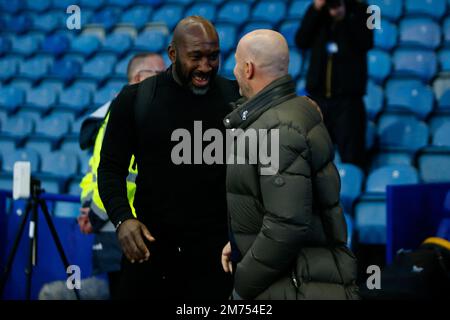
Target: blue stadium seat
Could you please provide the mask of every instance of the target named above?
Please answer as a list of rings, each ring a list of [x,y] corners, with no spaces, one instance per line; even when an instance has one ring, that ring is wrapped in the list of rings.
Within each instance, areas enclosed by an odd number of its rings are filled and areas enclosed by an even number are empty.
[[[250,4],[245,2],[233,1],[229,1],[224,4],[221,8],[217,16],[217,21],[235,23],[233,24],[239,25],[243,22],[247,21],[250,15]]]
[[[430,114],[433,109],[434,103],[434,94],[432,88],[424,85],[417,81],[390,81],[386,86],[387,110],[406,110],[415,113],[419,118],[424,119]]]
[[[294,79],[298,78],[301,73],[302,67],[302,56],[300,52],[296,49],[291,49],[290,52],[290,57],[289,68],[288,72],[292,77]]]
[[[30,119],[34,126],[35,128],[35,124],[41,119],[41,114],[39,111],[33,110],[27,110],[22,108],[13,116],[18,117],[19,117],[23,119]]]
[[[443,40],[444,42],[447,46],[450,45],[450,17],[449,17],[445,19],[443,23],[442,28],[444,34],[444,38]]]
[[[29,90],[33,87],[34,81],[28,79],[20,78],[16,78],[10,82],[10,86],[13,87],[20,88],[25,91],[25,92]]]
[[[367,85],[367,92],[364,98],[365,106],[368,117],[372,120],[376,118],[381,111],[383,107],[384,99],[384,94],[383,90],[381,86],[377,85],[370,80]]]
[[[45,112],[54,106],[56,102],[57,96],[56,92],[47,87],[38,88],[27,91],[26,98],[26,102],[25,106],[29,109],[38,110],[42,112]]]
[[[63,27],[66,21],[67,17],[66,12],[58,11],[53,11],[44,14],[40,13],[33,16],[33,29],[44,32],[48,33],[53,31],[59,27]]]
[[[419,182],[419,179],[417,171],[413,166],[403,165],[390,165],[379,168],[375,170],[370,173],[367,179],[366,186],[366,192],[381,193],[385,193],[387,185],[415,184]]]
[[[198,2],[200,3],[195,3],[186,11],[185,16],[199,15],[211,21],[214,21],[216,9],[216,7],[213,3],[205,2]]]
[[[351,164],[336,164],[340,176],[341,182],[341,202],[344,208],[344,212],[353,212],[353,204],[356,199],[361,195],[364,178],[364,174],[360,168]]]
[[[354,228],[358,235],[358,242],[362,244],[386,244],[386,205],[385,198],[381,196],[375,197],[371,196],[369,197],[362,197],[360,201],[355,206],[355,221]]]
[[[81,151],[79,144],[79,140],[78,137],[67,137],[69,138],[65,138],[61,143],[60,150],[63,151],[68,151],[70,152],[77,153]]]
[[[90,92],[78,87],[63,90],[59,97],[59,104],[58,108],[70,109],[74,111],[81,112],[85,109],[89,107],[91,102],[91,96]]]
[[[67,89],[75,88],[79,88],[91,94],[92,94],[96,91],[97,87],[97,82],[93,80],[87,80],[79,79],[81,80],[77,80]]]
[[[40,12],[46,11],[50,7],[51,3],[51,1],[49,0],[38,0],[40,1],[32,0],[26,0],[26,8],[29,10]]]
[[[105,2],[105,0],[99,0],[95,1],[89,0],[79,0],[80,6],[81,7],[89,8],[93,9],[97,9],[104,6]],[[70,0],[66,0],[64,1],[68,1]]]
[[[74,39],[71,43],[71,52],[83,54],[85,56],[89,56],[91,55],[99,49],[100,45],[101,45],[99,40],[96,36],[87,34],[89,35],[81,35]]]
[[[122,59],[116,64],[114,72],[115,72],[115,75],[120,76],[126,77],[127,75],[127,67],[132,55],[127,55],[126,57]]]
[[[0,0],[0,7],[2,11],[2,12],[11,13],[16,13],[20,11],[21,10],[25,9],[25,4],[23,0]]]
[[[397,0],[368,0],[370,1],[366,1],[371,5],[376,5],[380,7],[382,14],[382,16],[392,21],[396,21],[397,20],[402,16],[403,12],[403,1]]]
[[[80,118],[73,122],[71,128],[71,133],[78,135],[79,135],[82,123],[83,123],[84,119],[85,118],[81,117]]]
[[[53,91],[59,95],[62,91],[65,83],[57,79],[48,78],[45,80],[41,81],[39,86],[36,88],[48,88],[48,89]]]
[[[220,23],[216,24],[216,29],[218,33],[220,42],[221,49],[222,53],[226,54],[228,52],[235,49],[237,42],[236,36],[237,34],[237,29],[234,25],[225,23]]]
[[[297,20],[285,20],[281,25],[279,29],[280,33],[285,37],[288,43],[289,47],[294,47],[296,46],[295,41],[295,36],[297,31],[299,27],[299,21]]]
[[[306,88],[306,80],[303,78],[297,79],[296,90],[297,95],[301,96],[305,96],[309,94],[307,93]]]
[[[59,139],[64,135],[69,132],[70,128],[69,121],[65,118],[54,116],[49,116],[40,120],[36,125],[36,135],[47,137],[54,139]]]
[[[1,154],[9,153],[15,150],[16,148],[16,143],[14,139],[10,139],[10,137],[1,137],[0,135],[0,150]]]
[[[432,144],[435,146],[450,147],[450,122],[446,122],[439,126],[433,135],[432,140]]]
[[[62,54],[69,50],[70,46],[70,41],[68,37],[66,35],[62,34],[54,34],[45,38],[41,46],[42,51],[46,53],[53,54],[51,55],[57,56]]]
[[[427,145],[428,141],[429,131],[427,126],[424,122],[416,120],[414,117],[397,117],[394,115],[391,116],[387,115],[383,115],[380,119],[378,126],[378,132],[379,144],[381,148],[402,150],[414,152]]]
[[[74,4],[74,1],[68,0],[52,0],[52,8],[57,9],[64,9],[64,10],[71,5]],[[101,2],[100,0],[99,2]]]
[[[442,150],[432,150],[428,152],[425,152],[419,156],[418,163],[421,178],[424,183],[435,183],[450,182],[450,148],[445,148]]]
[[[78,159],[75,153],[72,153],[64,151],[56,151],[46,155],[42,160],[41,172],[47,174],[53,175],[58,177],[67,178],[78,173]]]
[[[431,135],[433,135],[440,126],[448,122],[449,124],[450,122],[450,114],[441,114],[443,115],[435,114],[437,115],[433,115],[429,120],[428,123]]]
[[[88,152],[78,152],[78,160],[80,164],[80,168],[79,172],[83,175],[87,173],[89,169],[89,161],[92,155]]]
[[[372,171],[381,167],[392,165],[406,165],[413,166],[413,157],[410,153],[406,152],[378,152],[372,159],[370,167]]]
[[[27,78],[33,80],[39,80],[44,77],[48,74],[52,64],[48,58],[44,58],[36,57],[38,58],[29,59],[22,62],[19,67],[19,76]]]
[[[347,226],[347,246],[350,248],[352,248],[353,244],[354,224],[352,217],[348,214],[344,214],[345,219]]]
[[[79,216],[80,203],[69,202],[57,201],[54,205],[53,210],[53,214],[55,217],[64,218],[70,218],[75,219]],[[80,195],[79,193],[78,196]]]
[[[405,5],[405,15],[428,15],[438,20],[445,14],[446,10],[446,0],[406,0]]]
[[[376,49],[368,51],[368,72],[370,77],[378,83],[382,83],[390,74],[391,70],[391,58],[389,54],[381,50]]]
[[[158,52],[164,49],[166,42],[166,35],[162,31],[158,30],[152,30],[150,31],[145,31],[138,35],[138,36],[135,40],[134,45],[134,49],[137,50],[143,51]]]
[[[34,173],[38,171],[40,162],[39,161],[39,154],[34,150],[18,149],[11,152],[3,155],[2,170],[8,172],[13,172],[14,164],[17,161],[29,161],[31,164],[31,172]]]
[[[116,6],[118,7],[125,8],[133,4],[134,0],[106,0],[105,6]]]
[[[437,61],[436,54],[432,51],[422,50],[418,50],[398,49],[394,54],[394,69],[395,73],[399,75],[413,76],[420,77],[423,81],[428,81],[434,77],[436,73],[437,69]]]
[[[20,36],[16,36],[11,38],[12,44],[12,52],[18,54],[20,54],[26,56],[30,56],[34,54],[38,49],[42,40],[43,37],[41,35],[33,34],[25,34],[27,35]]]
[[[428,49],[435,49],[440,46],[441,38],[441,34],[440,27],[437,23],[432,20],[428,18],[407,18],[402,20],[400,24],[400,45],[406,46],[410,46],[421,47]]]
[[[32,150],[36,151],[39,155],[42,160],[43,156],[51,152],[53,145],[52,141],[42,138],[38,138],[30,137],[25,144],[25,149],[28,150]]]
[[[143,27],[149,22],[150,22],[150,18],[153,11],[153,9],[149,6],[134,6],[126,11],[121,17],[121,22],[126,23],[132,24],[138,29],[142,28]]]
[[[0,108],[0,128],[1,130],[1,125],[6,122],[8,116],[6,111],[5,110],[1,110]]]
[[[76,196],[80,196],[81,194],[81,190],[80,185],[79,187],[80,181],[78,180],[73,180],[75,181],[71,181],[68,188],[68,194]]]
[[[168,4],[170,5],[165,5],[157,10],[153,15],[152,20],[154,22],[161,22],[165,23],[170,30],[172,30],[182,17],[183,9],[184,8],[180,5],[176,5],[174,4],[172,5]]]
[[[234,53],[230,53],[230,54],[222,65],[221,68],[220,73],[224,76],[230,79],[235,79],[233,72],[235,65],[235,58]]]
[[[82,68],[82,76],[100,81],[111,75],[113,70],[115,59],[111,61],[112,60],[104,59],[104,56],[99,56],[97,55],[84,64]]]
[[[11,49],[11,43],[10,39],[4,36],[0,36],[0,56],[1,56],[6,53],[10,51]],[[1,27],[1,23],[0,25]]]
[[[441,72],[450,73],[450,49],[443,49],[445,50],[441,50],[438,55],[439,59]]]
[[[283,1],[279,0],[262,0],[256,4],[252,11],[252,19],[270,22],[277,24],[285,17],[286,13],[286,5]]]
[[[4,15],[3,18],[3,22],[5,25],[5,30],[10,32],[16,34],[16,35],[21,34],[28,32],[32,28],[33,22],[31,15],[28,13],[22,13],[22,14],[11,16]]]
[[[106,38],[103,44],[102,51],[108,51],[113,52],[119,55],[123,54],[124,53],[132,47],[133,41],[129,35],[122,33],[113,33],[106,37]]]
[[[122,13],[120,8],[114,7],[107,7],[102,10],[98,12],[97,12],[91,17],[90,22],[91,23],[97,24],[101,25],[107,30],[111,28],[116,25],[116,24],[119,20],[119,18]]]
[[[397,45],[398,33],[398,29],[396,25],[392,23],[387,20],[382,20],[382,29],[374,29],[374,43],[376,47],[388,51],[392,49]]]
[[[16,75],[19,64],[21,60],[21,59],[15,56],[11,56],[9,57],[5,57],[1,59],[0,60],[0,80],[4,80],[6,81]]]
[[[115,88],[107,86],[106,86],[94,93],[94,101],[93,101],[95,106],[99,106],[115,98],[115,96],[120,92]]]
[[[375,144],[377,135],[377,128],[374,122],[370,121],[367,121],[366,134],[366,139],[365,144],[366,150],[368,150],[372,149]]]
[[[307,0],[294,0],[290,5],[289,9],[288,10],[288,18],[296,18],[298,19],[303,17],[311,4],[311,1]]]
[[[250,21],[244,25],[241,30],[239,37],[239,39],[243,37],[246,34],[255,30],[260,29],[272,29],[272,25],[270,22],[266,21]]]
[[[450,89],[448,89],[448,90],[444,92],[442,96],[440,98],[438,104],[438,111],[449,111],[450,109]]]
[[[25,99],[25,92],[21,88],[13,87],[9,86],[11,87],[0,87],[0,109],[6,110],[9,112],[13,111],[24,103]]]

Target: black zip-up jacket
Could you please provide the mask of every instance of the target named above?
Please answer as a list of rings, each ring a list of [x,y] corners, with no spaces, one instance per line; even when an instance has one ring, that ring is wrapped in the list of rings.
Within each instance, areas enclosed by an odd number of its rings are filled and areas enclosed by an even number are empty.
[[[227,199],[232,231],[238,249],[244,258],[237,264],[235,276],[235,289],[238,295],[245,299],[357,299],[356,274],[356,259],[346,246],[346,225],[340,202],[340,178],[333,161],[333,146],[318,110],[307,98],[295,96],[295,84],[289,75],[276,80],[246,102],[238,105],[236,109],[226,117],[225,124],[230,128],[242,129],[245,133],[250,130],[279,130],[279,159],[278,172],[272,175],[264,175],[261,170],[265,163],[252,164],[247,160],[245,164],[229,164],[227,171]],[[245,154],[250,155],[253,151],[249,148]],[[272,150],[272,143],[266,150]]]
[[[116,225],[121,221],[133,218],[127,197],[126,181],[131,155],[135,155],[138,171],[134,204],[138,219],[146,225],[159,243],[165,239],[202,239],[207,242],[210,236],[227,240],[227,223],[225,178],[226,168],[225,164],[174,164],[172,160],[172,150],[180,141],[172,141],[172,133],[177,129],[184,129],[191,134],[191,160],[194,161],[194,148],[210,144],[205,142],[198,145],[194,140],[198,137],[194,130],[194,121],[202,121],[202,131],[212,128],[224,131],[223,118],[230,110],[229,103],[239,97],[237,82],[217,76],[208,92],[204,95],[194,95],[190,90],[175,83],[170,67],[168,71],[145,80],[139,84],[126,86],[112,103],[110,116],[101,151],[101,159],[98,171],[100,195],[110,219]],[[135,118],[135,102],[139,86],[145,85],[150,81],[156,81],[155,92],[146,112],[138,122]],[[141,127],[139,121],[145,125]]]
[[[364,96],[366,91],[367,73],[367,53],[373,46],[373,33],[367,26],[367,21],[369,17],[366,4],[353,0],[346,0],[346,16],[341,22],[334,22],[326,9],[317,12],[312,3],[308,9],[296,34],[296,45],[302,49],[311,49],[311,53],[306,88],[309,94],[316,97],[333,97]],[[331,43],[336,43],[338,51],[330,56],[326,47]]]

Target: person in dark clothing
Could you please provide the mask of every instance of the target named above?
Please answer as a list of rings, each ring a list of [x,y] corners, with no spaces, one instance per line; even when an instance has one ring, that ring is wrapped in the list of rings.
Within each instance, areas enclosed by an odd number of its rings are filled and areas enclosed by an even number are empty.
[[[305,15],[296,36],[296,45],[302,49],[311,49],[310,62],[307,77],[306,89],[308,93],[321,107],[325,123],[333,142],[337,145],[342,161],[355,164],[364,168],[366,161],[365,141],[366,125],[366,112],[363,97],[366,91],[367,75],[367,53],[373,46],[373,33],[367,26],[367,5],[355,0],[314,0]]]
[[[247,160],[242,164],[228,164],[227,177],[227,198],[231,224],[231,230],[242,258],[235,268],[235,281],[233,295],[234,299],[359,299],[356,283],[356,259],[346,245],[346,224],[340,202],[340,180],[338,172],[333,162],[333,147],[319,110],[310,98],[296,96],[294,80],[288,75],[289,53],[287,42],[281,34],[271,30],[256,30],[244,36],[238,44],[234,72],[242,94],[247,100],[237,102],[236,107],[225,119],[225,126],[230,129],[241,130],[241,138],[256,130],[256,136],[262,137],[262,130],[267,130],[267,139],[260,138],[257,145],[260,150],[266,146],[260,144],[267,140],[267,150],[271,150],[271,156],[278,155],[269,166],[259,151],[257,164],[253,164],[248,161],[254,151],[248,143],[245,156],[237,154]],[[225,271],[230,271],[229,262],[232,251],[228,243],[222,254],[222,264]]]
[[[219,42],[217,32],[210,22],[198,16],[192,16],[181,20],[176,27],[168,51],[172,64],[165,72],[135,85],[126,86],[113,102],[109,121],[104,138],[99,169],[99,192],[109,217],[115,226],[125,256],[122,263],[121,298],[160,299],[227,299],[231,293],[232,277],[221,270],[220,261],[221,250],[228,240],[225,180],[225,164],[175,164],[172,156],[173,148],[177,145],[173,132],[180,128],[195,138],[198,133],[194,121],[201,121],[202,130],[213,128],[225,131],[221,120],[230,110],[229,103],[239,97],[237,83],[216,75],[219,65]],[[138,172],[134,205],[138,219],[133,217],[126,195],[126,179],[131,154],[135,155]],[[147,88],[153,88],[152,94],[138,118],[140,94],[151,89]],[[198,146],[195,140],[191,154],[197,156],[195,150]],[[124,105],[135,105],[134,109],[121,107]]]

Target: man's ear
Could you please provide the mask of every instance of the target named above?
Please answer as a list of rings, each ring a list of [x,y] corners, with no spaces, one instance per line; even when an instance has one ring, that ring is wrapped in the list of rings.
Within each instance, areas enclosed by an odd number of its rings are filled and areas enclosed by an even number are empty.
[[[173,64],[174,62],[175,64],[176,58],[176,51],[175,47],[172,43],[170,44],[169,45],[167,50],[169,58]]]
[[[254,75],[254,64],[251,62],[249,61],[245,63],[245,67],[244,72],[246,79],[252,79]]]

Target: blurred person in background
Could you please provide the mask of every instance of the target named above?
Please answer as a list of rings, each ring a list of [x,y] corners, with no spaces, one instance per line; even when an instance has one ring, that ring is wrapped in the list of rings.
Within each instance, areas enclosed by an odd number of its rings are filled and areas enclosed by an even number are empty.
[[[307,77],[306,89],[310,97],[317,101],[323,113],[325,124],[333,141],[337,146],[342,162],[354,164],[364,168],[366,163],[365,136],[366,132],[366,112],[363,97],[366,91],[367,77],[367,53],[373,46],[373,33],[367,26],[368,15],[367,10],[367,5],[362,2],[354,0],[314,0],[306,13],[296,34],[296,44],[301,49],[311,49],[310,62]]]

